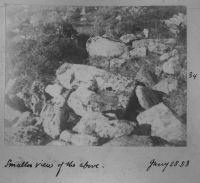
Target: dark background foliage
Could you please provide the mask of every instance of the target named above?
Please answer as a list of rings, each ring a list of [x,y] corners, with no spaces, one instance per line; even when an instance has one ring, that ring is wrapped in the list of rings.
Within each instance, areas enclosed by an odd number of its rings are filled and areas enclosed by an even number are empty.
[[[68,7],[64,6],[60,7],[25,6],[11,7],[13,6],[7,8],[7,12],[6,51],[6,81],[13,77],[18,78],[18,84],[16,91],[31,83],[36,79],[48,82],[47,78],[51,78],[51,76],[55,75],[55,71],[63,62],[78,63],[87,63],[88,54],[85,48],[85,43],[90,36],[101,35],[106,34],[116,39],[125,34],[131,33],[135,34],[141,32],[144,28],[148,28],[150,31],[150,38],[167,38],[176,36],[170,32],[168,28],[161,20],[170,19],[174,14],[181,13],[186,14],[186,8],[181,6],[157,7],[85,7],[84,12],[82,7]],[[182,41],[186,40],[186,27],[181,29],[178,39]],[[81,20],[84,16],[85,20]]]

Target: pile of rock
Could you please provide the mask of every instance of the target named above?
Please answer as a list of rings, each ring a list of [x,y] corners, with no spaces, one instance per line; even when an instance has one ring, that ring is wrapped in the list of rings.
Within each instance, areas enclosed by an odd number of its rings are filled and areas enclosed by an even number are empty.
[[[43,133],[52,141],[45,144],[52,145],[106,145],[129,146],[185,145],[186,127],[173,111],[164,103],[164,98],[168,96],[171,92],[176,91],[178,87],[178,79],[171,77],[167,77],[173,75],[180,71],[178,51],[172,48],[176,41],[173,39],[165,39],[161,40],[153,39],[141,39],[140,36],[129,34],[121,37],[119,41],[113,40],[103,37],[98,36],[89,39],[86,45],[89,56],[95,58],[100,57],[105,61],[103,65],[100,58],[98,61],[102,68],[93,66],[96,64],[87,65],[73,64],[65,63],[57,69],[56,76],[56,83],[47,85],[44,89],[43,95],[47,94],[50,96],[49,101],[40,97],[38,103],[42,109],[37,112],[27,112],[18,114],[18,119],[12,128],[27,127],[34,126],[40,134]],[[128,68],[129,71],[135,72],[134,75],[124,75],[120,72],[116,73],[111,71],[120,69],[129,62],[131,58],[140,57],[146,57],[149,52],[159,56],[158,65],[161,69],[160,76],[150,68],[153,64],[149,61],[142,65],[134,62],[134,69]],[[104,68],[105,64],[109,69]],[[45,143],[42,139],[40,143]]]
[[[91,57],[96,56],[109,57],[107,58],[116,57],[121,57],[119,56],[125,57],[125,55],[131,56],[132,57],[136,56],[143,57],[147,55],[147,52],[150,52],[155,53],[160,55],[163,54],[169,50],[171,50],[176,43],[176,40],[171,38],[169,39],[142,39],[137,35],[132,34],[128,34],[123,36],[122,36],[119,41],[113,40],[108,39],[100,36],[94,37],[91,38],[87,41],[86,46],[88,52]]]

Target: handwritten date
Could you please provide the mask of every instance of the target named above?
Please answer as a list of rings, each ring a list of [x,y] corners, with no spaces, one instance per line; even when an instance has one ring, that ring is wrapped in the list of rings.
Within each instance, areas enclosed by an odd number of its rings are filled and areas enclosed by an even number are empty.
[[[161,168],[163,173],[167,168],[172,167],[170,168],[174,167],[178,167],[180,168],[184,167],[188,167],[190,162],[188,161],[190,160],[182,161],[174,161],[160,162],[156,161],[158,160],[152,159],[149,163],[148,167],[147,167],[146,171],[148,171],[154,167]]]

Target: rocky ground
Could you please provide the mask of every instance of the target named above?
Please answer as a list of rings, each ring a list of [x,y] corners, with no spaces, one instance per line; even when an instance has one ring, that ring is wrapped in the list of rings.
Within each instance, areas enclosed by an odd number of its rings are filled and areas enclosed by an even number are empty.
[[[186,88],[187,84],[186,67],[186,46],[178,44],[175,39],[148,39],[140,35],[127,34],[123,36],[118,40],[113,40],[105,36],[92,37],[87,41],[86,46],[89,57],[86,65],[65,63],[56,71],[56,79],[46,86],[39,82],[35,84],[40,92],[31,92],[27,98],[24,91],[13,95],[9,94],[9,90],[14,83],[14,80],[8,82],[6,91],[5,118],[5,143],[11,145],[54,145],[111,146],[182,146],[186,145],[186,98],[187,92]]]

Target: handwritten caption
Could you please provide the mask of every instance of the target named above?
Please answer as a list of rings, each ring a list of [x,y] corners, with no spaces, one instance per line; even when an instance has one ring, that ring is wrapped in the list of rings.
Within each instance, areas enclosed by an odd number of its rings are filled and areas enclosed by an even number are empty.
[[[190,72],[189,74],[189,78],[194,79],[194,81],[197,77],[197,74],[193,72]]]
[[[88,161],[77,163],[74,161],[64,161],[57,163],[52,163],[46,162],[43,160],[40,161],[42,162],[37,162],[33,163],[29,161],[14,161],[11,159],[10,159],[5,163],[4,168],[34,168],[32,169],[41,168],[48,168],[46,169],[56,168],[55,176],[58,177],[61,173],[64,168],[73,168],[77,167],[83,169],[97,169],[104,168],[104,166],[98,163],[92,163]],[[190,161],[189,160],[179,161],[164,161],[162,162],[155,159],[152,159],[148,164],[146,168],[146,170],[147,172],[151,170],[156,168],[161,170],[162,173],[166,171],[169,168],[174,168],[172,167],[181,168],[185,168],[189,167],[190,163]]]
[[[74,161],[63,161],[59,163],[53,163],[45,162],[43,159],[41,162],[37,162],[33,163],[28,161],[14,161],[11,159],[9,159],[4,166],[4,168],[48,168],[46,169],[56,168],[56,172],[55,176],[58,177],[61,172],[62,169],[67,168],[73,168],[78,167],[84,169],[95,169],[104,168],[104,166],[99,164],[100,163],[92,163],[88,161],[83,162],[79,163],[77,163]]]
[[[173,161],[159,162],[158,160],[154,159],[152,159],[149,163],[146,169],[146,171],[150,171],[150,169],[156,168],[160,168],[161,170],[161,172],[166,172],[164,171],[168,168],[176,167],[179,168],[184,168],[189,167],[190,162],[189,160],[181,161]]]

